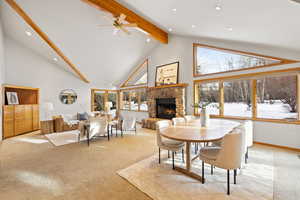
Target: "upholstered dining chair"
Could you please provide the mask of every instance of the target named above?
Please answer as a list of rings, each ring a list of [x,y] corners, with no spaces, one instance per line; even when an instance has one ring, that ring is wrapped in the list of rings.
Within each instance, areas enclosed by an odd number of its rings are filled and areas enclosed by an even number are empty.
[[[204,163],[210,164],[211,166],[215,166],[227,170],[227,193],[229,196],[230,192],[230,170],[234,170],[234,184],[236,184],[237,169],[241,167],[242,153],[242,135],[240,129],[236,128],[232,131],[232,132],[224,136],[223,140],[222,141],[221,147],[216,147],[210,146],[204,147],[200,149],[200,154],[199,156],[202,161],[202,179],[203,177],[202,183],[204,183]]]
[[[196,117],[192,115],[185,115],[184,118],[186,122],[190,122],[196,119]]]
[[[174,126],[175,126],[180,123],[185,123],[185,119],[181,117],[176,117],[178,118],[172,118],[172,122]]]
[[[248,120],[244,122],[245,134],[245,149],[246,147],[245,154],[245,162],[246,164],[249,157],[249,151],[248,153],[249,147],[253,146],[253,122],[249,120]]]
[[[167,120],[163,120],[156,122],[157,138],[157,144],[159,148],[159,164],[161,160],[161,149],[167,150],[172,152],[172,161],[173,169],[175,169],[174,158],[175,151],[176,152],[182,150],[182,158],[184,162],[184,151],[183,149],[185,145],[184,142],[173,140],[165,138],[161,135],[161,131],[171,126],[171,121]]]
[[[245,121],[240,123],[242,124],[236,128],[239,129],[240,129],[242,136],[242,154],[244,157],[245,162],[247,165],[248,155],[248,151],[249,147],[253,146],[253,122],[249,120]],[[218,140],[220,141],[216,141],[212,142],[212,146],[219,147],[221,146],[222,142],[222,140]]]

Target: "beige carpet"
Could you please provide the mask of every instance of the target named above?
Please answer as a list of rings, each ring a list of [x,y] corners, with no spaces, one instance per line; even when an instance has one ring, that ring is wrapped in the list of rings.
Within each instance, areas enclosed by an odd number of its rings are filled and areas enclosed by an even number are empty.
[[[260,148],[251,149],[249,162],[239,173],[237,179],[237,185],[233,185],[233,172],[231,175],[231,195],[227,197],[226,193],[227,183],[226,185],[227,173],[225,170],[216,168],[213,175],[210,174],[210,166],[206,165],[206,174],[205,172],[206,183],[203,184],[180,173],[171,169],[171,160],[166,158],[160,166],[158,163],[158,159],[157,155],[151,157],[141,161],[125,169],[119,171],[118,174],[127,180],[143,192],[155,200],[199,200],[203,199],[208,200],[235,199],[233,200],[262,200],[273,199],[273,152]],[[193,162],[193,171],[197,173],[201,174],[201,163],[198,159]],[[176,160],[176,165],[181,165],[180,158],[182,157],[178,154]]]
[[[56,146],[60,146],[64,145],[78,142],[78,132],[77,130],[73,130],[73,131],[62,132],[56,133],[46,134],[45,136],[50,142]]]

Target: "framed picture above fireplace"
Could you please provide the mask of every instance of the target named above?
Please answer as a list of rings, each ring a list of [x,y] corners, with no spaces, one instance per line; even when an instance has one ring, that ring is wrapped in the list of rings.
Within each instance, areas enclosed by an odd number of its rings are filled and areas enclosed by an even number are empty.
[[[179,62],[175,62],[173,63],[167,64],[159,66],[157,66],[156,71],[155,86],[169,85],[173,84],[177,84],[178,82],[178,76],[179,66]]]

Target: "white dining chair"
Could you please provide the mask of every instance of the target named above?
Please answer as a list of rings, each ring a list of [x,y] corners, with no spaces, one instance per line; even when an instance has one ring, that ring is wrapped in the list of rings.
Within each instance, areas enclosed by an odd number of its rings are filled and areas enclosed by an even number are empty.
[[[185,115],[184,118],[187,123],[192,121],[196,119],[196,117],[192,115]]]
[[[172,122],[174,126],[178,125],[180,122],[181,124],[186,122],[184,118],[182,117],[178,117],[176,118],[172,118]]]
[[[175,152],[182,151],[182,158],[184,162],[184,151],[183,149],[185,145],[184,142],[168,139],[164,137],[161,135],[161,131],[171,126],[171,121],[167,120],[163,120],[156,122],[157,138],[157,144],[159,148],[159,164],[161,160],[161,149],[167,150],[172,152],[172,161],[173,169],[175,169],[174,158],[174,156]]]
[[[222,141],[221,147],[207,146],[200,149],[199,159],[202,160],[202,183],[204,183],[204,163],[211,164],[209,165],[217,167],[228,170],[227,171],[227,193],[229,196],[230,192],[230,170],[234,170],[234,184],[236,184],[237,169],[241,167],[242,153],[242,137],[240,129],[236,128],[235,128],[232,132],[224,136],[223,140]]]
[[[245,157],[245,163],[247,163],[249,156],[249,149],[252,145],[253,147],[253,122],[250,120],[248,120],[244,122],[245,132],[245,144],[246,148]]]

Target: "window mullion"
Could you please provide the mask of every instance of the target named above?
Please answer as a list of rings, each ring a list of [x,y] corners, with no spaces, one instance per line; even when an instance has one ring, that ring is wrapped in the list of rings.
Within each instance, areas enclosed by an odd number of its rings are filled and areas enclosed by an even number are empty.
[[[222,80],[220,83],[219,81],[219,96],[220,100],[219,105],[220,109],[219,107],[219,114],[220,116],[224,116],[224,85]]]
[[[255,119],[257,118],[257,80],[252,80],[252,88],[251,86],[252,90],[252,118]]]
[[[194,105],[199,103],[199,85],[200,84],[196,83],[194,85]],[[199,114],[198,108],[196,107],[194,107],[194,114],[196,114],[194,115]]]

